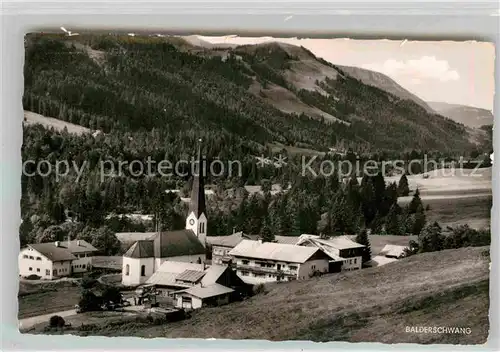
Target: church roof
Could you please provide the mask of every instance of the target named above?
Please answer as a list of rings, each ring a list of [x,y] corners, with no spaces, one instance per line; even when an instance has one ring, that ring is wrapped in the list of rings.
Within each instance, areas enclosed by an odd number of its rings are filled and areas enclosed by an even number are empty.
[[[156,233],[147,240],[140,240],[133,244],[124,255],[125,257],[136,258],[150,258],[148,257],[164,258],[188,255],[198,255],[205,254],[205,248],[193,232],[192,230],[183,230],[171,231]]]
[[[190,202],[188,215],[193,211],[195,215],[198,219],[202,213],[206,213],[205,195],[204,184],[204,174],[205,170],[203,162],[201,155],[201,139],[198,148],[198,160],[194,174]]]
[[[147,258],[154,257],[154,242],[151,240],[139,240],[134,243],[127,251],[124,255],[125,257],[136,258]]]
[[[158,258],[162,258],[189,255],[205,254],[205,248],[192,230],[184,229],[183,230],[171,231],[158,233],[152,238],[154,242],[154,256]]]

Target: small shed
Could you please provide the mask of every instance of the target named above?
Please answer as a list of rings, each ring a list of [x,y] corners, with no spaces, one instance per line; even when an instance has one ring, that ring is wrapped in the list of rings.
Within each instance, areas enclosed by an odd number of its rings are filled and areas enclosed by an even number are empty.
[[[205,287],[197,286],[175,292],[174,295],[175,307],[185,309],[198,309],[207,306],[217,306],[227,304],[230,302],[230,296],[235,290],[216,283]]]

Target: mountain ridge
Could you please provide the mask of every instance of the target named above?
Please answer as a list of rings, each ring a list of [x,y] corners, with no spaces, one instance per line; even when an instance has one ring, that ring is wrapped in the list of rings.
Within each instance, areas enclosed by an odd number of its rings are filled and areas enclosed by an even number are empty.
[[[324,151],[340,142],[356,150],[392,150],[425,149],[446,151],[472,149],[465,128],[442,116],[430,113],[416,101],[402,98],[375,86],[367,84],[337,66],[317,57],[305,48],[276,42],[215,49],[196,46],[179,37],[144,37],[83,35],[70,38],[59,35],[29,35],[26,46],[25,93],[23,100],[25,109],[46,116],[53,116],[93,129],[99,129],[108,132],[115,129],[132,130],[158,128],[169,130],[173,128],[212,130],[261,144],[278,142],[287,145],[305,147]]]

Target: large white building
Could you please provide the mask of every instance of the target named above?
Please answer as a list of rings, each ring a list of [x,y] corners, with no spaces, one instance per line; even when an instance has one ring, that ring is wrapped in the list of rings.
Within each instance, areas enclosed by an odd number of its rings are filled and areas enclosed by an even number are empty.
[[[318,248],[312,247],[248,240],[243,240],[228,253],[233,257],[233,265],[235,265],[238,274],[247,284],[256,284],[279,281],[287,281],[308,279],[316,273],[327,273],[329,269],[329,262],[331,258]]]
[[[32,275],[36,275],[43,279],[53,279],[78,273],[86,272],[91,269],[92,261],[92,257],[98,250],[86,241],[82,240],[74,240],[72,241],[61,241],[33,244],[29,244],[20,251],[18,259],[19,271],[20,276],[25,277]]]
[[[140,235],[147,238],[136,241],[127,251],[123,256],[122,273],[122,284],[128,286],[135,286],[145,283],[149,277],[155,273],[165,261],[172,261],[192,263],[204,263],[206,259],[205,248],[206,244],[207,224],[203,172],[200,172],[202,163],[200,145],[198,151],[198,162],[197,166],[198,170],[194,172],[193,185],[189,210],[184,230],[151,233],[150,237],[142,233]]]
[[[296,244],[299,246],[305,246],[319,248],[331,258],[329,266],[329,272],[347,271],[358,270],[362,268],[362,255],[365,250],[365,246],[355,242],[345,236],[336,236],[328,238],[320,238],[320,236],[304,234],[300,236]]]

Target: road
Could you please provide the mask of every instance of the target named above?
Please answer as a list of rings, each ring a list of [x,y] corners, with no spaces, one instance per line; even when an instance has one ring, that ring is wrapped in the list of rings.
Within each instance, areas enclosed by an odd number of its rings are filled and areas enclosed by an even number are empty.
[[[19,329],[28,329],[38,324],[43,323],[48,323],[50,317],[54,315],[58,315],[62,317],[65,317],[77,314],[75,309],[70,310],[62,311],[48,314],[31,317],[22,319],[19,320]]]
[[[48,323],[51,316],[58,315],[64,318],[70,316],[77,314],[75,309],[71,309],[73,310],[69,310],[57,312],[21,319],[19,321],[19,329],[25,330],[29,329],[38,324],[43,323]],[[122,308],[126,311],[133,312],[137,312],[145,309],[143,305],[139,306],[130,306]]]

